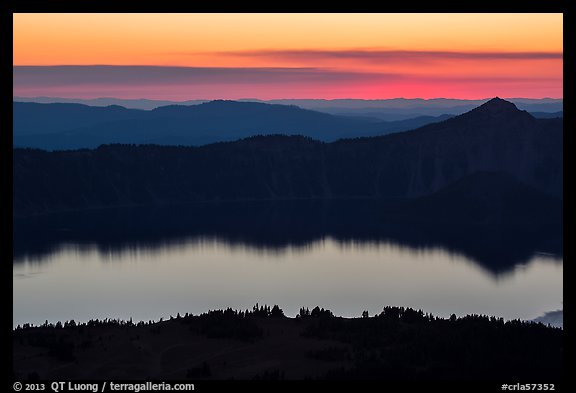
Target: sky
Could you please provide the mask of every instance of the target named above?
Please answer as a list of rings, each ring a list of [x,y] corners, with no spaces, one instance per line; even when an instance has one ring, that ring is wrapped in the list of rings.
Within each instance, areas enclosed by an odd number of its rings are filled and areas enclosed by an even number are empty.
[[[13,95],[21,97],[115,98],[134,99],[142,98],[170,100],[208,99],[355,98],[367,99],[406,98],[446,98],[479,99],[492,97],[563,98],[563,14],[337,14],[28,14],[13,14]]]

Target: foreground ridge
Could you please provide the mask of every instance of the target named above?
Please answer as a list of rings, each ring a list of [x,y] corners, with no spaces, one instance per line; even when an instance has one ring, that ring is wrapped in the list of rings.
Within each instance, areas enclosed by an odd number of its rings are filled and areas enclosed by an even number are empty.
[[[370,316],[366,310],[360,318],[337,318],[331,311],[318,307],[312,309],[302,308],[295,318],[287,318],[281,308],[255,305],[252,310],[238,311],[230,309],[209,311],[200,315],[181,315],[157,322],[135,322],[109,319],[78,323],[71,321],[34,327],[29,326],[19,327],[13,331],[14,373],[17,378],[56,378],[64,373],[71,379],[148,378],[183,379],[447,379],[549,378],[554,381],[562,376],[562,330],[534,323],[477,315],[444,319],[410,308],[386,306],[380,314]]]

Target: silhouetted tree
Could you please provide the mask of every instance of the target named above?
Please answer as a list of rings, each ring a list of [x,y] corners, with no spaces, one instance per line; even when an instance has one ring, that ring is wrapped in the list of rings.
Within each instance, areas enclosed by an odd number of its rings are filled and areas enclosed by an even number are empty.
[[[271,311],[271,312],[270,316],[275,317],[283,317],[285,316],[283,311],[278,305],[274,305]]]

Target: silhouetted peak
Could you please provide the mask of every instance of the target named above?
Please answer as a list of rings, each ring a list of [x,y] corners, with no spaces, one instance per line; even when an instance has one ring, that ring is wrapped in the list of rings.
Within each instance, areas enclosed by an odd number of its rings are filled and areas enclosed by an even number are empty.
[[[476,110],[479,112],[482,112],[496,114],[505,114],[509,113],[522,112],[516,106],[516,105],[511,102],[505,100],[498,97],[496,97],[479,106]]]
[[[491,123],[495,122],[503,124],[512,121],[519,121],[517,120],[527,121],[534,120],[534,117],[524,110],[519,110],[513,103],[498,97],[491,99],[483,104],[468,112],[449,120],[458,123],[459,121],[478,122],[483,123],[487,121]]]

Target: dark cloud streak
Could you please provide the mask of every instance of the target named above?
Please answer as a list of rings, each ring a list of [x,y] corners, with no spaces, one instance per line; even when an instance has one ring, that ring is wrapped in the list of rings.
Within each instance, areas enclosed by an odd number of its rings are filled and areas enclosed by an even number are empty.
[[[563,52],[490,52],[486,51],[472,52],[440,51],[424,51],[365,49],[347,49],[345,50],[267,50],[215,52],[215,54],[230,56],[245,57],[259,57],[264,58],[314,60],[325,59],[347,59],[367,61],[401,61],[405,60],[416,61],[426,61],[442,59],[463,60],[524,60],[563,59]]]
[[[92,66],[13,66],[14,88],[65,86],[105,84],[116,84],[128,86],[156,85],[207,84],[253,84],[298,83],[306,82],[315,83],[332,83],[400,80],[404,78],[402,74],[344,71],[316,68],[235,68],[138,66],[117,66],[96,65]]]
[[[270,67],[250,68],[135,66],[119,66],[105,65],[83,66],[64,65],[60,66],[13,66],[13,94],[22,96],[59,95],[67,97],[142,97],[190,99],[191,97],[210,98],[258,96],[271,98],[302,97],[347,97],[351,94],[357,97],[379,97],[384,94],[399,96],[407,94],[424,94],[432,90],[442,91],[441,96],[451,89],[476,90],[481,89],[500,92],[504,86],[511,89],[530,88],[539,91],[554,86],[562,87],[562,76],[484,75],[467,74],[457,75],[438,73],[439,69],[431,67],[426,74],[401,73],[387,73],[340,70],[316,67],[308,68],[278,68]]]

